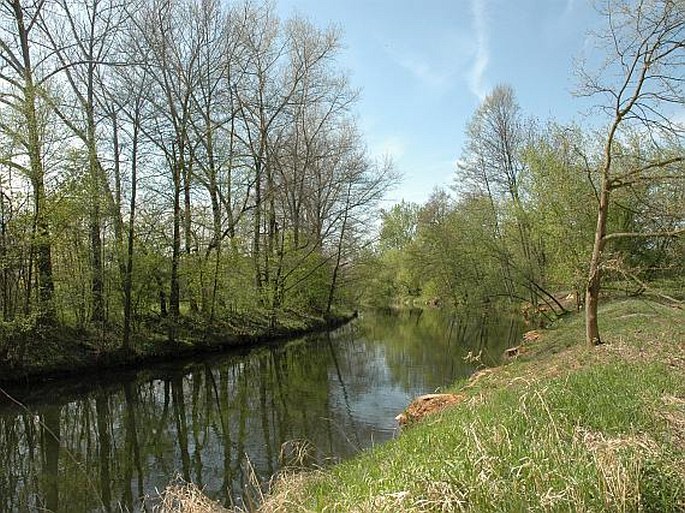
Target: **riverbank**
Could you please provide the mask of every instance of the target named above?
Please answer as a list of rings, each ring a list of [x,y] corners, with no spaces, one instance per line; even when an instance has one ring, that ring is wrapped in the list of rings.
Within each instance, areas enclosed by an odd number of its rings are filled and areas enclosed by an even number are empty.
[[[633,511],[660,512],[685,511],[685,310],[636,299],[605,304],[600,310],[605,345],[590,349],[583,344],[583,318],[578,314],[562,319],[520,348],[518,356],[498,368],[481,371],[469,380],[454,385],[451,391],[461,397],[459,403],[408,428],[397,439],[328,470],[285,475],[276,484],[259,512],[359,511],[387,512],[462,511],[494,512],[543,511]]]
[[[169,342],[163,318],[150,323],[134,338],[130,350],[121,349],[121,336],[114,328],[86,331],[57,326],[51,328],[41,327],[35,328],[15,339],[2,342],[15,345],[0,352],[0,384],[22,383],[51,380],[107,370],[142,368],[149,365],[204,353],[218,352],[236,348],[248,348],[258,345],[334,329],[348,323],[358,315],[354,313],[339,313],[328,317],[312,315],[297,315],[293,314],[273,325],[268,317],[251,316],[207,324],[183,317],[176,328],[177,336],[174,342]]]

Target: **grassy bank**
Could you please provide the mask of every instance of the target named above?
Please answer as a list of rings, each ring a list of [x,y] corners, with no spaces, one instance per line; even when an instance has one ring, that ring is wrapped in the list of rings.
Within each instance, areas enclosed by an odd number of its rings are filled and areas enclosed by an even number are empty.
[[[406,430],[395,440],[331,469],[281,478],[260,510],[264,512],[354,511],[363,512],[475,511],[482,512],[563,511],[574,512],[607,511],[633,511],[656,512],[685,511],[685,312],[655,303],[633,300],[605,304],[601,311],[606,345],[590,350],[583,345],[583,319],[579,315],[562,320],[525,347],[521,355],[501,367],[479,373],[469,381],[455,384],[453,389],[464,397],[458,405],[427,418]]]
[[[107,326],[100,329],[78,330],[63,326],[43,326],[29,322],[0,331],[0,384],[5,383],[51,379],[107,369],[141,367],[156,363],[197,354],[255,345],[304,335],[310,333],[332,329],[350,321],[357,314],[341,313],[328,317],[292,313],[282,316],[275,325],[268,316],[252,315],[227,319],[210,324],[198,319],[183,317],[176,327],[176,341],[169,342],[168,329],[164,318],[150,319],[140,328],[128,351],[121,348],[121,335],[116,327]]]

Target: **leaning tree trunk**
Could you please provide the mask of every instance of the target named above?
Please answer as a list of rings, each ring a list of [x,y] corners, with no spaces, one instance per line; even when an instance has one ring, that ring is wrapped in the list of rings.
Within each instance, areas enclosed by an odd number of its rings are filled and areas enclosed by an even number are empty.
[[[602,343],[599,332],[598,321],[598,306],[601,281],[600,262],[601,264],[601,254],[604,244],[602,237],[596,232],[592,256],[590,265],[588,281],[586,291],[585,305],[586,335],[586,343],[590,346],[600,345]],[[606,222],[599,220],[602,216],[601,211],[598,216],[598,230],[601,222]]]

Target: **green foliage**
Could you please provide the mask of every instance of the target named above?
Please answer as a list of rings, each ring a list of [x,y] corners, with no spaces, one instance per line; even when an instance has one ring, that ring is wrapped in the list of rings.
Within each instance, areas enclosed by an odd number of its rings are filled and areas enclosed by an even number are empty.
[[[21,317],[12,321],[0,321],[0,365],[11,368],[17,365],[24,363],[25,354],[29,343],[35,343],[42,338],[45,333],[45,328],[39,315],[30,315],[32,316]]]
[[[326,258],[320,251],[302,250],[294,250],[286,246],[284,260],[280,265],[284,268],[279,272],[283,277],[282,290],[282,307],[286,309],[292,309],[299,312],[324,312],[332,280],[330,259]]]
[[[678,466],[683,462],[674,461],[665,454],[661,459],[645,461],[639,477],[640,481],[640,511],[647,513],[674,513],[682,511],[685,506],[685,482],[681,474],[682,468]]]
[[[525,137],[515,133],[518,146],[516,174],[504,176],[494,160],[478,164],[492,141],[472,139],[484,135],[469,129],[465,154],[469,160],[458,170],[459,186],[455,188],[456,198],[437,190],[422,207],[401,203],[385,212],[376,258],[378,262],[377,278],[373,283],[377,302],[436,297],[455,304],[489,302],[504,298],[518,303],[524,300],[537,304],[549,304],[557,314],[563,312],[551,299],[552,294],[573,292],[580,302],[583,296],[594,238],[597,196],[594,172],[598,158],[591,138],[576,126],[562,126],[551,122],[542,128],[532,124]],[[678,280],[682,278],[685,247],[682,237],[630,237],[615,239],[607,248],[605,271],[616,287],[633,292],[644,291],[654,279]],[[617,190],[608,223],[609,232],[647,233],[677,230],[685,218],[685,189],[679,181],[642,181]],[[621,148],[621,166],[638,166],[646,158],[640,138]],[[663,150],[665,156],[681,154],[683,149],[668,147]],[[507,190],[505,183],[516,189]]]
[[[0,319],[8,320],[46,310],[65,328],[121,334],[121,345],[128,351],[140,328],[155,327],[174,340],[176,327],[204,329],[215,323],[268,318],[272,327],[343,307],[353,295],[347,281],[357,253],[373,237],[368,231],[384,193],[397,181],[392,162],[371,159],[351,108],[357,96],[336,61],[341,44],[338,30],[320,28],[300,17],[282,21],[271,3],[245,4],[241,17],[233,16],[233,6],[202,4],[183,0],[166,9],[147,1],[134,15],[117,4],[110,14],[120,22],[110,27],[98,16],[80,19],[78,7],[64,2],[48,13],[22,3],[0,13],[8,43],[3,50],[16,66],[0,76],[0,94],[12,100],[3,104],[0,141]],[[189,23],[171,23],[157,43],[144,36],[155,31],[148,23],[156,16],[169,20],[185,18]],[[191,27],[207,27],[206,41],[225,39],[226,34],[241,34],[234,46],[210,45],[201,53],[202,40]],[[83,46],[63,45],[51,37],[43,44],[33,34],[58,30],[66,40],[83,41]],[[235,71],[234,80],[227,81],[214,62],[222,62]],[[86,48],[102,57],[84,68]],[[188,81],[168,79],[182,68]],[[130,63],[124,67],[107,65],[114,60]],[[59,20],[67,18],[77,20],[65,28]],[[235,101],[238,88],[245,103]],[[122,44],[131,37],[141,44]],[[66,76],[77,67],[84,73]]]
[[[367,248],[359,257],[355,263],[354,271],[355,275],[355,283],[361,284],[357,297],[360,303],[377,307],[387,306],[394,303],[396,299],[396,295],[394,279],[396,273],[396,269],[385,264],[381,255]]]
[[[527,147],[525,154],[526,168],[524,178],[529,215],[533,236],[545,256],[543,274],[555,289],[582,291],[587,274],[588,256],[590,254],[596,214],[593,209],[595,198],[593,190],[577,148],[583,146],[583,135],[577,127],[567,128],[555,125],[551,125]]]
[[[389,210],[385,210],[381,211],[381,218],[382,224],[379,242],[379,247],[382,251],[394,249],[401,250],[405,248],[414,240],[416,233],[420,208],[417,204],[406,202],[403,199],[400,203],[396,204]]]

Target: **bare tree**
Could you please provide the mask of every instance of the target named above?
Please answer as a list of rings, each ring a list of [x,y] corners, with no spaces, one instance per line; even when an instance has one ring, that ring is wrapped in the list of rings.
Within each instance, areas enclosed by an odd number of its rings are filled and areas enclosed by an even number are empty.
[[[121,4],[106,0],[57,0],[53,12],[41,18],[40,27],[57,61],[59,75],[71,93],[59,101],[51,98],[51,106],[84,147],[87,156],[86,175],[90,193],[89,218],[89,232],[91,255],[91,286],[92,302],[91,321],[102,323],[106,316],[105,303],[103,249],[103,202],[108,213],[114,216],[118,239],[121,238],[121,223],[118,203],[109,187],[98,135],[99,126],[108,118],[98,109],[105,97],[102,79],[106,66],[114,64],[111,52],[113,42],[122,26],[125,13]]]
[[[169,336],[174,340],[183,302],[212,322],[222,308],[233,312],[245,306],[271,309],[273,322],[287,308],[307,308],[321,313],[332,308],[354,247],[362,238],[363,217],[393,180],[389,167],[370,162],[350,110],[358,95],[337,63],[341,32],[335,27],[321,28],[301,17],[282,20],[271,0],[246,0],[228,5],[218,0],[0,0],[0,161],[3,177],[18,170],[27,206],[15,208],[17,196],[0,197],[2,252],[16,239],[27,241],[26,250],[14,248],[26,277],[1,276],[4,309],[9,283],[25,283],[25,313],[38,303],[41,311],[50,311],[54,302],[64,321],[87,327],[123,318],[123,346],[130,347],[137,313],[147,308],[168,318]],[[29,228],[16,228],[19,217]]]
[[[110,88],[109,108],[114,134],[121,132],[128,142],[129,153],[127,157],[121,154],[125,143],[119,143],[120,136],[114,137],[114,160],[116,180],[116,199],[117,207],[121,212],[122,206],[121,166],[128,161],[130,185],[128,209],[128,218],[125,228],[126,235],[125,256],[121,255],[123,308],[123,326],[122,345],[124,349],[130,350],[133,319],[133,279],[136,229],[136,218],[138,210],[139,171],[141,160],[142,133],[149,114],[149,102],[146,96],[151,83],[149,68],[143,65],[120,68]],[[140,57],[131,40],[126,51],[132,59]]]
[[[18,169],[29,179],[33,191],[34,217],[32,232],[32,253],[35,252],[38,276],[39,299],[44,313],[51,317],[53,310],[52,301],[54,290],[49,222],[45,212],[46,206],[45,173],[43,150],[44,145],[40,112],[41,99],[52,73],[44,70],[47,57],[37,49],[41,47],[35,43],[34,34],[45,2],[25,4],[20,0],[3,0],[0,6],[4,30],[0,40],[0,79],[7,88],[0,95],[0,101],[14,112],[19,122],[13,126],[0,119],[0,130],[16,139],[28,158],[28,166],[15,159],[6,160],[6,164]],[[28,279],[29,289],[26,300],[29,305],[31,277]],[[42,76],[36,77],[37,68],[43,68]],[[29,261],[29,272],[34,264]]]
[[[271,282],[271,260],[277,251],[279,227],[277,216],[278,176],[278,159],[289,131],[300,111],[322,101],[317,97],[316,88],[327,65],[339,50],[339,33],[334,29],[320,30],[304,20],[298,19],[291,20],[282,27],[271,5],[262,6],[260,10],[246,4],[242,23],[238,28],[244,56],[241,72],[246,76],[238,89],[238,99],[244,130],[244,141],[253,161],[254,176],[253,243],[252,253],[255,267],[255,284],[258,291]]]
[[[671,115],[675,106],[685,103],[685,7],[681,0],[608,0],[602,12],[607,22],[607,31],[596,36],[606,52],[606,62],[595,74],[580,68],[580,94],[601,98],[600,108],[607,116],[609,120],[605,134],[602,157],[598,167],[597,220],[585,297],[586,319],[586,343],[592,346],[602,343],[598,323],[598,309],[605,248],[608,241],[629,237],[671,237],[683,232],[683,225],[673,230],[650,232],[625,232],[607,233],[607,222],[612,202],[612,194],[617,190],[639,182],[656,184],[685,178],[682,164],[685,160],[681,144],[671,144],[683,137],[685,127],[674,122]],[[625,151],[628,137],[637,134],[642,138],[649,151],[641,151],[639,155]]]
[[[493,251],[498,257],[503,284],[511,299],[517,296],[517,287],[526,289],[531,304],[535,305],[540,301],[556,303],[560,307],[551,293],[545,289],[541,269],[541,251],[533,242],[528,217],[525,209],[521,176],[524,170],[523,152],[530,139],[532,122],[524,119],[512,88],[507,85],[498,85],[484,100],[474,114],[467,127],[467,141],[459,168],[459,176],[469,189],[487,198],[490,207],[495,245]],[[512,218],[516,236],[509,242],[506,236],[506,217]],[[460,185],[457,192],[465,193],[464,186]]]
[[[149,101],[156,111],[154,123],[145,130],[145,136],[157,147],[169,171],[172,187],[172,245],[169,303],[169,313],[172,319],[170,326],[170,338],[175,340],[175,325],[180,315],[181,288],[180,283],[180,269],[182,246],[182,227],[185,232],[185,249],[188,254],[191,248],[190,190],[193,159],[190,136],[192,104],[191,93],[196,84],[197,77],[195,65],[198,58],[198,47],[189,27],[181,21],[192,14],[192,4],[184,1],[160,2],[154,0],[141,9],[136,19],[140,47],[139,52],[149,61],[152,83],[147,92]]]
[[[343,274],[343,267],[351,261],[355,256],[354,252],[360,245],[357,239],[360,233],[368,236],[369,215],[375,214],[378,204],[387,191],[393,188],[397,184],[398,176],[391,159],[387,158],[380,162],[369,162],[365,155],[358,149],[347,156],[344,165],[345,172],[344,181],[346,185],[344,193],[337,201],[339,209],[335,222],[338,241],[334,243],[331,257],[333,261],[332,270],[325,313],[330,316],[334,301],[339,289]]]

